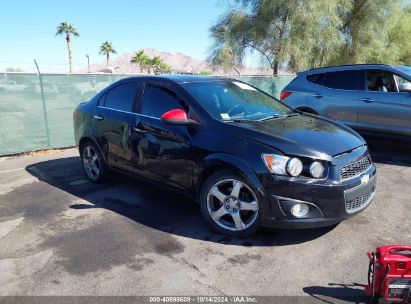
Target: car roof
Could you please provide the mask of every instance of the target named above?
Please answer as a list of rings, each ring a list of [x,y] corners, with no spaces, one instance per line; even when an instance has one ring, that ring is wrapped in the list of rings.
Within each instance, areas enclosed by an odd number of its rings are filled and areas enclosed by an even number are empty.
[[[215,81],[230,80],[230,78],[214,76],[191,75],[173,75],[169,74],[171,75],[152,75],[136,76],[124,78],[120,81],[123,81],[133,79],[159,80],[167,80],[180,84],[186,83],[201,82],[208,82]]]
[[[192,75],[160,75],[157,77],[162,77],[173,81],[178,83],[182,83],[201,82],[205,82],[222,80],[226,80],[228,78],[213,76],[212,76]]]
[[[316,68],[310,69],[302,72],[298,72],[297,75],[309,75],[318,73],[333,72],[337,71],[354,70],[378,69],[382,69],[381,68],[390,70],[394,69],[398,69],[395,67],[390,65],[382,64],[352,64],[354,65],[349,65],[331,66]]]

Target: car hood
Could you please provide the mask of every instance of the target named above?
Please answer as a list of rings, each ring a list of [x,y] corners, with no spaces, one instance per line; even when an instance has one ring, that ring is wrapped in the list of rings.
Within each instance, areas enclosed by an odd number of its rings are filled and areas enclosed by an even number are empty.
[[[272,147],[280,151],[285,154],[299,156],[304,156],[319,159],[330,160],[334,156],[354,149],[365,144],[365,142],[360,135],[351,129],[326,119],[305,114],[292,116],[264,121],[243,122],[234,124],[238,127],[248,131],[236,133],[239,135]]]

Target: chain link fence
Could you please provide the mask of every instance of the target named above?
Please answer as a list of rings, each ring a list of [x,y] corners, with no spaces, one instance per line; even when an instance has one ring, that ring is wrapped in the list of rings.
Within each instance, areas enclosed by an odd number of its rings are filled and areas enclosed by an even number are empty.
[[[74,145],[72,114],[77,105],[89,99],[102,89],[117,80],[131,75],[47,75],[6,73],[0,75],[0,155],[4,155],[44,149],[65,147]],[[278,98],[282,88],[292,80],[292,76],[271,77],[267,76],[246,76],[237,78],[253,85]]]

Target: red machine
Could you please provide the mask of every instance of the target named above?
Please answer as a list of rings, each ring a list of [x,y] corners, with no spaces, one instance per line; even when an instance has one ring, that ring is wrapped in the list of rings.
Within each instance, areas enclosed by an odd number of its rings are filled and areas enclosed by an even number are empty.
[[[366,295],[374,299],[384,298],[386,301],[390,302],[411,303],[411,245],[389,245],[378,247],[375,252],[368,252],[368,256],[370,260],[368,276],[368,284],[365,289]]]

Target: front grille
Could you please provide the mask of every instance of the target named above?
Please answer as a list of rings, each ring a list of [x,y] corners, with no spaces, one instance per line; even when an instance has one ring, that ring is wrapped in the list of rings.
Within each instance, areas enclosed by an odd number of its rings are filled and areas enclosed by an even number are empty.
[[[350,201],[346,202],[345,203],[345,208],[347,213],[353,213],[362,209],[366,207],[366,206],[370,201],[372,197],[374,194],[374,189],[371,189],[373,190],[360,196]]]
[[[340,171],[340,180],[344,180],[361,175],[364,172],[371,166],[371,160],[370,156],[367,156],[359,160],[341,168]]]

